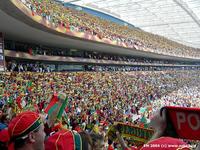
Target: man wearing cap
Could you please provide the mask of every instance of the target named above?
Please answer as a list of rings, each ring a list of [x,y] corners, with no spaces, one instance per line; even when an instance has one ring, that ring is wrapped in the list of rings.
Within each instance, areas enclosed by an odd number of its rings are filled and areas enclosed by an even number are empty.
[[[45,140],[44,126],[42,122],[41,118],[38,113],[28,111],[20,114],[13,118],[9,124],[8,128],[8,132],[10,137],[10,141],[13,145],[15,150],[44,150],[44,138]],[[12,146],[9,146],[9,148],[13,149]]]

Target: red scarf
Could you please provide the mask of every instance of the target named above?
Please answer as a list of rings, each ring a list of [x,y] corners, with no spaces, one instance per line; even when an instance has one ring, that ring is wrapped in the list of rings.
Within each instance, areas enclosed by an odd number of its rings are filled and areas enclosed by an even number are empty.
[[[200,140],[200,108],[191,108],[177,107],[169,106],[161,109],[161,111],[164,109],[166,109],[167,117],[167,128],[166,130],[168,135],[179,138],[195,140]]]

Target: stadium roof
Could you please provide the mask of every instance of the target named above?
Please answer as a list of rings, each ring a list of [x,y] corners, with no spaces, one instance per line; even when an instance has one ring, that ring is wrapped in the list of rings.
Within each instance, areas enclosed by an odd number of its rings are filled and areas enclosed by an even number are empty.
[[[189,46],[200,48],[200,0],[62,0],[73,4],[90,8],[100,11],[119,18],[132,24],[135,26],[140,28],[145,31],[164,36],[170,39]]]

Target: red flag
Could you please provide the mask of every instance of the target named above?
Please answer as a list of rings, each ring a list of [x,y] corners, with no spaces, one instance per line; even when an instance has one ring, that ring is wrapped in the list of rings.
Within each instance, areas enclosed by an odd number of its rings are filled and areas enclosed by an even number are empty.
[[[33,55],[33,51],[32,48],[29,48],[28,51],[30,55]]]
[[[54,95],[53,95],[51,100],[47,107],[45,108],[44,112],[47,113],[48,113],[51,108],[58,102],[58,97]]]
[[[22,109],[21,102],[22,97],[20,96],[18,96],[16,100],[17,106],[18,104],[19,109]]]
[[[39,108],[37,104],[34,104],[34,106],[35,112],[39,113]]]

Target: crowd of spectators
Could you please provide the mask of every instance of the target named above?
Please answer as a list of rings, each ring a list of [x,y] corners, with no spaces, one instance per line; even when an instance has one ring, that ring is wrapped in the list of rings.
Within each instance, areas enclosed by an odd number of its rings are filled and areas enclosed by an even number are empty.
[[[11,72],[5,72],[0,74],[0,146],[2,149],[2,136],[5,141],[5,135],[2,131],[9,130],[10,138],[7,144],[11,144],[14,140],[17,146],[31,145],[36,141],[41,140],[34,148],[44,150],[44,140],[52,142],[53,146],[49,145],[45,145],[46,150],[51,149],[58,143],[66,147],[64,144],[69,143],[69,139],[64,139],[62,144],[60,140],[64,134],[58,136],[55,142],[50,140],[59,132],[58,128],[65,129],[65,133],[77,131],[76,133],[95,134],[91,145],[94,150],[104,149],[113,150],[123,149],[127,150],[123,141],[124,139],[129,148],[137,144],[126,138],[122,139],[117,131],[118,140],[111,142],[106,135],[109,129],[115,122],[119,122],[143,128],[151,128],[150,121],[158,110],[164,106],[200,107],[200,71],[191,67],[174,68],[168,67],[163,67],[157,68],[151,67],[111,66],[98,66],[92,65],[85,67],[91,72],[54,72],[50,66],[42,63],[32,63],[11,61],[7,63],[7,70]],[[56,26],[62,26],[78,32],[86,32],[97,36],[102,39],[105,38],[122,42],[142,50],[146,50],[160,53],[180,56],[185,57],[199,57],[200,55],[197,49],[190,48],[158,36],[147,33],[137,29],[131,29],[125,26],[121,26],[79,11],[64,7],[62,5],[51,0],[20,0],[35,13],[39,14]],[[119,56],[96,55],[95,53],[86,53],[85,58],[135,62],[142,61],[148,63],[167,63],[163,61],[144,60]],[[49,115],[44,111],[51,102],[54,96],[58,96],[58,106],[61,101],[65,113],[61,113],[62,120],[56,120],[54,115]],[[51,128],[45,127],[46,137],[43,133],[44,127],[40,125],[47,120],[55,119]],[[44,51],[38,50],[35,55],[52,55],[50,51]],[[67,97],[67,101],[60,100],[59,93],[64,93]],[[192,142],[192,147],[196,147],[196,142],[192,141],[187,141],[189,145]],[[57,55],[64,56],[63,51]],[[96,144],[100,138],[101,143]],[[26,118],[23,125],[23,117]],[[23,116],[19,117],[22,111]],[[38,119],[44,117],[42,121]],[[23,128],[25,132],[21,132]],[[27,112],[27,110],[33,113]],[[40,113],[40,117],[37,113]]]
[[[131,62],[139,63],[160,64],[168,64],[172,63],[181,64],[180,62],[171,62],[167,60],[158,60],[147,58],[142,58],[130,56],[122,56],[114,54],[110,54],[95,52],[89,52],[83,51],[82,53],[76,52],[78,53],[71,54],[64,51],[66,50],[51,50],[35,49],[37,50],[32,50],[33,55],[39,55],[56,56],[61,56],[78,57],[91,59],[106,60],[118,61]]]
[[[5,49],[12,50],[19,52],[23,52],[28,53],[31,55],[36,56],[38,55],[53,56],[72,57],[77,58],[83,58],[99,60],[106,60],[117,61],[123,63],[132,63],[137,64],[139,65],[143,63],[146,64],[188,64],[188,62],[179,61],[173,60],[167,60],[148,58],[144,57],[140,57],[124,55],[120,55],[108,53],[97,52],[93,51],[75,50],[66,49],[58,48],[50,48],[45,46],[28,44],[15,42],[13,43],[14,47],[11,47],[9,42],[6,42],[5,47]]]
[[[73,55],[73,57],[79,57],[91,59],[106,60],[118,61],[131,62],[139,63],[158,64],[170,64],[174,63],[167,60],[158,60],[145,58],[141,58],[137,57],[133,58],[132,56],[120,56],[102,53],[94,52],[83,52],[82,56],[81,54],[79,55],[78,53]],[[58,56],[70,56],[70,54],[66,54],[65,51],[59,50],[54,51],[42,50],[38,50],[34,51],[35,56],[36,55],[38,54],[41,55]],[[182,64],[179,62],[174,62],[177,64]]]
[[[172,70],[199,70],[200,68],[197,66],[178,66],[174,67],[168,66],[153,66],[149,65],[145,66],[132,66],[114,65],[97,65],[93,64],[93,65],[86,64],[84,65],[79,65],[83,67],[78,71],[96,71],[100,72],[107,71],[146,71],[153,71]],[[40,62],[27,62],[11,61],[7,61],[6,66],[6,71],[13,72],[54,72],[62,71],[60,72],[69,71],[77,71],[75,67],[74,69],[73,66],[70,70],[66,70],[68,69],[64,67],[62,70],[58,70],[60,64],[47,64]],[[65,64],[66,66],[71,64]],[[55,66],[57,65],[58,67]]]
[[[155,72],[151,71],[125,72],[82,72],[60,73],[33,73],[29,72],[23,73],[11,73],[9,72],[0,74],[0,108],[6,116],[3,121],[1,119],[1,127],[5,128],[10,119],[19,111],[26,110],[32,110],[42,113],[48,104],[52,94],[62,92],[67,94],[68,102],[65,111],[66,118],[63,123],[66,128],[76,130],[83,130],[89,132],[93,132],[105,136],[109,126],[116,122],[122,122],[142,127],[147,126],[154,113],[163,106],[169,106],[196,107],[200,106],[199,94],[200,87],[200,71],[189,71],[161,71]],[[120,146],[117,141],[113,143],[114,148],[119,148]],[[108,143],[105,137],[105,142],[104,147],[108,147]]]
[[[132,56],[117,56],[113,54],[113,55],[100,54],[96,52],[87,52],[86,54],[85,52],[85,56],[86,58],[95,59],[109,60],[118,61],[133,62],[144,63],[148,63],[153,64],[151,63],[160,64],[169,64],[170,62],[166,60],[156,60],[144,58],[136,58],[138,57],[133,58]]]
[[[7,61],[6,70],[6,71],[15,72],[28,72],[26,71],[33,72],[51,72],[53,71],[49,65],[37,62],[35,63],[19,62],[13,61],[9,61],[8,63]]]
[[[73,9],[66,7],[59,3],[52,0],[21,0],[32,12],[38,14],[51,23],[56,27],[61,26],[72,31],[88,33],[97,36],[101,39],[108,39],[112,41],[123,42],[129,47],[134,48],[139,50],[153,52],[161,54],[177,56],[181,57],[200,58],[200,54],[199,49],[186,46],[173,41],[167,39],[161,36],[155,35],[141,30],[136,28],[129,28],[128,26],[124,26],[93,16],[82,11]]]
[[[126,72],[135,71],[157,71],[174,70],[199,70],[200,68],[198,67],[185,66],[183,67],[173,67],[167,66],[169,67],[163,66],[165,67],[161,66],[103,66],[93,65],[89,65],[86,70],[87,71],[101,71],[99,72],[104,71],[123,71],[124,72],[128,71]]]

